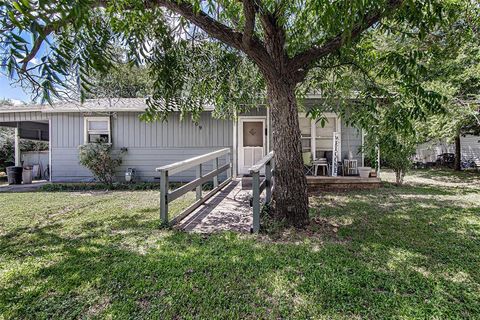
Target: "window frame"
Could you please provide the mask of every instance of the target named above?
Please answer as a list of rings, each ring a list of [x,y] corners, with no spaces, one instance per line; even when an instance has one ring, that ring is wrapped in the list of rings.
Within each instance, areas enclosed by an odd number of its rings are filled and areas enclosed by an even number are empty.
[[[318,124],[317,124],[315,119],[310,119],[310,123],[311,127],[310,132],[310,136],[301,136],[301,140],[305,140],[310,139],[310,147],[308,151],[311,152],[314,159],[317,159],[317,138],[331,138],[326,136],[317,136],[317,128]],[[322,115],[327,118],[333,118],[334,120],[335,129],[332,133],[331,139],[333,137],[333,132],[337,132],[341,135],[342,130],[341,119],[339,115],[333,112],[324,112]],[[308,119],[307,114],[303,112],[299,112],[299,117],[303,117]],[[308,150],[302,147],[302,153]],[[341,144],[340,149],[341,151]],[[332,147],[333,149],[333,144]]]
[[[92,143],[96,143],[94,142],[89,142],[89,135],[94,134],[107,134],[108,136],[108,142],[103,142],[109,144],[113,143],[112,142],[111,125],[111,118],[108,116],[85,116],[84,119],[84,143],[87,144]],[[89,122],[94,122],[97,121],[106,121],[107,123],[107,130],[89,130]]]

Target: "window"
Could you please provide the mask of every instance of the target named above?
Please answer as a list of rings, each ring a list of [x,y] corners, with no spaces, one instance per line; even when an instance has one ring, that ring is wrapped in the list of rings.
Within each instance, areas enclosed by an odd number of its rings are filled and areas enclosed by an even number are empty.
[[[299,123],[301,134],[302,152],[312,152],[314,159],[325,157],[325,152],[331,152],[333,149],[333,132],[341,132],[341,122],[337,115],[333,113],[324,113],[326,120],[323,127],[320,123],[307,117],[305,113],[299,113]]]
[[[263,122],[258,122],[248,121],[244,122],[243,123],[243,146],[246,147],[263,147],[264,132],[263,127]]]
[[[326,121],[323,128],[320,123],[316,123],[316,146],[317,152],[321,153],[321,151],[331,151],[333,147],[332,139],[333,133],[337,131],[337,117],[326,117]]]
[[[303,114],[299,114],[299,122],[301,133],[302,150],[303,152],[307,151],[311,151],[311,120],[308,118]]]
[[[85,143],[111,143],[110,121],[110,117],[85,117]]]

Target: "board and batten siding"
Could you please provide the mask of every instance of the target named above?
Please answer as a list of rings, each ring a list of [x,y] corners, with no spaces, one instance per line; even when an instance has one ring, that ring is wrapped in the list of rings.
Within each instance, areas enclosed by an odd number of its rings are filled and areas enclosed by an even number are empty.
[[[175,113],[170,116],[167,122],[154,122],[148,123],[140,120],[138,112],[118,112],[111,116],[111,129],[114,152],[120,152],[121,148],[126,148],[127,152],[122,154],[122,164],[117,171],[117,177],[119,181],[123,181],[126,168],[135,168],[137,179],[143,181],[153,181],[157,175],[155,168],[227,147],[232,147],[233,141],[233,122],[228,120],[220,120],[212,118],[210,112],[203,112],[198,125],[187,119],[180,121],[180,113]],[[93,177],[89,170],[79,164],[78,147],[84,143],[84,113],[58,113],[52,115],[52,181],[92,181]],[[171,177],[172,181],[183,181],[190,180],[195,175],[194,170],[189,170]],[[211,170],[211,164],[204,167],[206,171]]]

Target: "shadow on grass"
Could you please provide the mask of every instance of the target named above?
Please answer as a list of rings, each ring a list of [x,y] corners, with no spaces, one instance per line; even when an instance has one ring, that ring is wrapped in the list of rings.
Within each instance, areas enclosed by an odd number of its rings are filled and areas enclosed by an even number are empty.
[[[448,169],[442,168],[440,169],[432,168],[430,169],[417,169],[412,171],[415,175],[419,177],[441,182],[462,183],[480,183],[480,171],[470,170],[456,171],[452,169]]]
[[[272,244],[258,241],[253,237],[236,235],[229,233],[207,236],[157,230],[157,221],[146,219],[142,214],[124,215],[85,222],[72,232],[65,232],[61,224],[14,230],[0,237],[1,268],[0,281],[0,314],[7,318],[74,318],[87,317],[150,318],[252,318],[401,318],[474,318],[480,316],[479,231],[479,207],[466,207],[447,198],[454,195],[404,188],[371,192],[359,192],[355,194],[329,194],[315,203],[321,216],[339,222],[339,236],[351,240],[345,243],[317,243],[304,239],[298,243]]]

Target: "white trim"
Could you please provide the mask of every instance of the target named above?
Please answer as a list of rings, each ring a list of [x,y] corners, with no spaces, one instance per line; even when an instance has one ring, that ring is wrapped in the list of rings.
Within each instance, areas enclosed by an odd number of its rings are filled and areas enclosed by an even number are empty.
[[[364,147],[365,133],[362,127],[361,132],[361,145],[362,149],[361,153],[362,159],[362,167],[366,166],[365,165],[365,158]]]
[[[52,182],[52,174],[53,170],[52,165],[52,132],[51,119],[49,119],[49,140],[49,181]],[[42,168],[42,170],[46,170],[44,169]],[[43,173],[42,171],[42,175],[43,177]]]
[[[36,109],[21,109],[19,108],[18,110],[14,109],[5,109],[1,110],[0,108],[0,114],[9,113],[18,113],[35,112],[42,112],[44,111],[40,108]]]
[[[237,166],[238,160],[238,153],[237,146],[238,144],[237,139],[238,141],[237,135],[238,121],[237,114],[235,114],[235,117],[233,123],[233,140],[232,161],[233,177],[231,178],[235,178],[238,174]]]
[[[124,108],[126,109],[116,108],[95,109],[81,108],[75,109],[71,108],[67,108],[63,109],[59,108],[54,108],[56,109],[37,110],[37,111],[41,111],[43,113],[78,113],[99,114],[103,114],[113,112],[145,112],[147,108]],[[210,110],[206,110],[205,112],[211,112]]]
[[[314,160],[317,159],[316,154],[316,120],[314,119],[310,119],[311,125],[311,151],[312,157]]]
[[[267,129],[267,136],[264,132],[262,133],[263,139],[263,148],[262,159],[267,153],[266,148],[269,137],[270,131],[268,127],[267,120],[267,116],[239,116],[237,123],[237,155],[238,159],[237,164],[237,174],[245,174],[249,171],[241,170],[240,165],[242,157],[239,151],[240,147],[244,148],[243,147],[243,122],[247,121],[263,121],[263,130]],[[242,165],[245,162],[243,161]]]
[[[85,144],[89,143],[88,139],[88,135],[91,133],[96,134],[94,133],[103,134],[106,132],[102,130],[97,132],[98,131],[89,131],[88,121],[107,121],[108,131],[108,143],[112,143],[111,121],[110,117],[102,116],[84,116],[84,142]]]
[[[333,137],[333,132],[337,132],[340,136],[339,148],[340,150],[340,158],[342,157],[341,140],[342,129],[341,120],[340,116],[338,114],[331,112],[322,113],[322,116],[328,118],[335,118],[335,129],[332,133],[332,139]],[[311,135],[310,140],[311,138],[310,148],[312,155],[313,159],[317,159],[316,153],[317,151],[316,145],[317,135],[316,136],[317,123],[316,119],[310,119],[311,131]],[[301,117],[308,118],[304,112],[301,112],[297,114]]]
[[[14,154],[15,166],[21,166],[21,159],[20,144],[20,140],[19,125],[17,121],[17,126],[15,127],[14,136]]]

